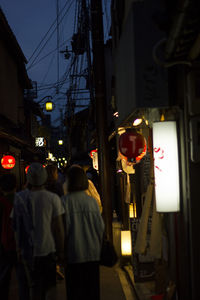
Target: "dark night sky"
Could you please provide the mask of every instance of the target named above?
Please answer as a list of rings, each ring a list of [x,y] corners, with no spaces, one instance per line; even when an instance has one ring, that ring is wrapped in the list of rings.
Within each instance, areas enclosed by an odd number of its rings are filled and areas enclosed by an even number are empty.
[[[55,95],[55,88],[46,89],[46,85],[52,84],[57,82],[57,42],[56,17],[56,0],[0,0],[0,5],[15,36],[28,62],[26,67],[30,79],[38,82],[38,88],[39,92],[37,101],[48,95]],[[72,33],[73,35],[74,15],[74,0],[67,0],[68,3],[63,11],[66,14],[59,26],[59,44],[61,45],[60,50],[65,49],[66,44],[70,44]],[[63,55],[59,54],[59,77],[61,77],[66,70],[68,62],[64,60]],[[52,116],[52,119],[57,117],[59,108],[62,108],[65,102],[64,96],[59,94],[55,96],[60,99]],[[54,29],[55,31],[39,55],[38,54],[40,50],[52,33]],[[66,0],[59,0],[59,7],[63,8],[66,3]],[[43,39],[44,39],[43,43],[39,47],[32,58],[31,57],[35,50]],[[54,21],[55,21],[55,25],[54,25],[45,39],[44,38]],[[34,63],[35,65],[30,66],[37,55],[39,56]],[[40,85],[42,86],[40,91]]]
[[[57,36],[56,23],[57,9],[56,11],[57,0],[0,0],[0,5],[15,36],[28,62],[26,67],[30,79],[38,82],[38,97],[37,101],[48,95],[53,96],[56,101],[56,108],[52,115],[52,120],[58,119],[59,115],[59,110],[64,108],[66,100],[62,93],[66,92],[67,86],[67,81],[62,87],[59,94],[57,94],[54,85],[58,80],[58,61],[59,61],[59,81],[68,68],[69,62],[64,59],[64,55],[60,54],[59,56],[59,60],[57,58]],[[64,50],[66,45],[71,46],[71,40],[74,30],[75,0],[58,0],[59,10],[61,9],[59,31],[59,40],[60,50]],[[105,34],[108,34],[108,13],[110,2],[110,0],[103,0],[102,4],[105,11],[104,15],[105,27]],[[41,46],[38,45],[42,41]]]

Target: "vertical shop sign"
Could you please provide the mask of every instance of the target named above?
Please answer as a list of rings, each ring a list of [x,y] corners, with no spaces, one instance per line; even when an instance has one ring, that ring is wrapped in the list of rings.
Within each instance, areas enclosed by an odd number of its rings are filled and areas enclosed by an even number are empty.
[[[179,175],[178,152],[177,134],[176,121],[164,121],[162,122],[157,122],[153,123],[153,140],[154,166],[155,186],[156,208],[157,212],[174,212],[179,211],[180,194],[179,187]]]

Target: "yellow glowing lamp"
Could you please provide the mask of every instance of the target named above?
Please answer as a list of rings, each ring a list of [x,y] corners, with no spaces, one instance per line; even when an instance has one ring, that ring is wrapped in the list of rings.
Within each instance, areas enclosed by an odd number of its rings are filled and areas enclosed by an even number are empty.
[[[160,121],[165,121],[165,117],[163,113],[160,118]]]
[[[121,231],[121,252],[122,256],[130,256],[132,254],[132,250],[131,235],[131,231],[129,230],[127,231]]]
[[[136,203],[130,203],[129,206],[129,218],[136,218],[137,217],[136,208]]]
[[[180,188],[179,177],[179,165],[177,133],[176,122],[174,121],[164,121],[153,123],[153,142],[154,164],[155,190],[156,208],[157,212],[176,212],[180,210],[180,193],[179,186]]]
[[[49,100],[50,101],[46,101],[45,106],[46,111],[49,112],[53,110],[53,102]]]
[[[58,143],[59,145],[63,145],[63,140],[61,139],[57,141],[59,142]]]

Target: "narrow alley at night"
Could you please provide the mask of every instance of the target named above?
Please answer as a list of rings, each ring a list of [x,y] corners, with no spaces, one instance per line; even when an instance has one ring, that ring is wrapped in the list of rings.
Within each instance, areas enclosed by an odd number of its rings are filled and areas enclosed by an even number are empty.
[[[200,300],[200,243],[198,237],[199,222],[200,124],[200,0],[194,0],[27,0],[16,1],[0,0],[0,222],[0,300],[65,300],[87,299],[92,300]]]

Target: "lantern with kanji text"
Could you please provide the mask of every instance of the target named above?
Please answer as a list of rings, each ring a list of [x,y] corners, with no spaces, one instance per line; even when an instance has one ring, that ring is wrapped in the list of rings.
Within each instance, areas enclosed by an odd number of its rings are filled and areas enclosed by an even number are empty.
[[[130,163],[138,163],[143,158],[146,153],[146,148],[147,148],[146,144],[146,140],[143,135],[137,132],[134,128],[126,129],[126,130],[127,131],[120,135],[119,140],[119,147],[120,155],[121,153],[123,159],[125,159]]]
[[[1,160],[1,164],[4,169],[10,169],[14,168],[16,161],[15,163],[15,158],[13,156],[9,155],[4,155],[6,156],[3,156]]]

